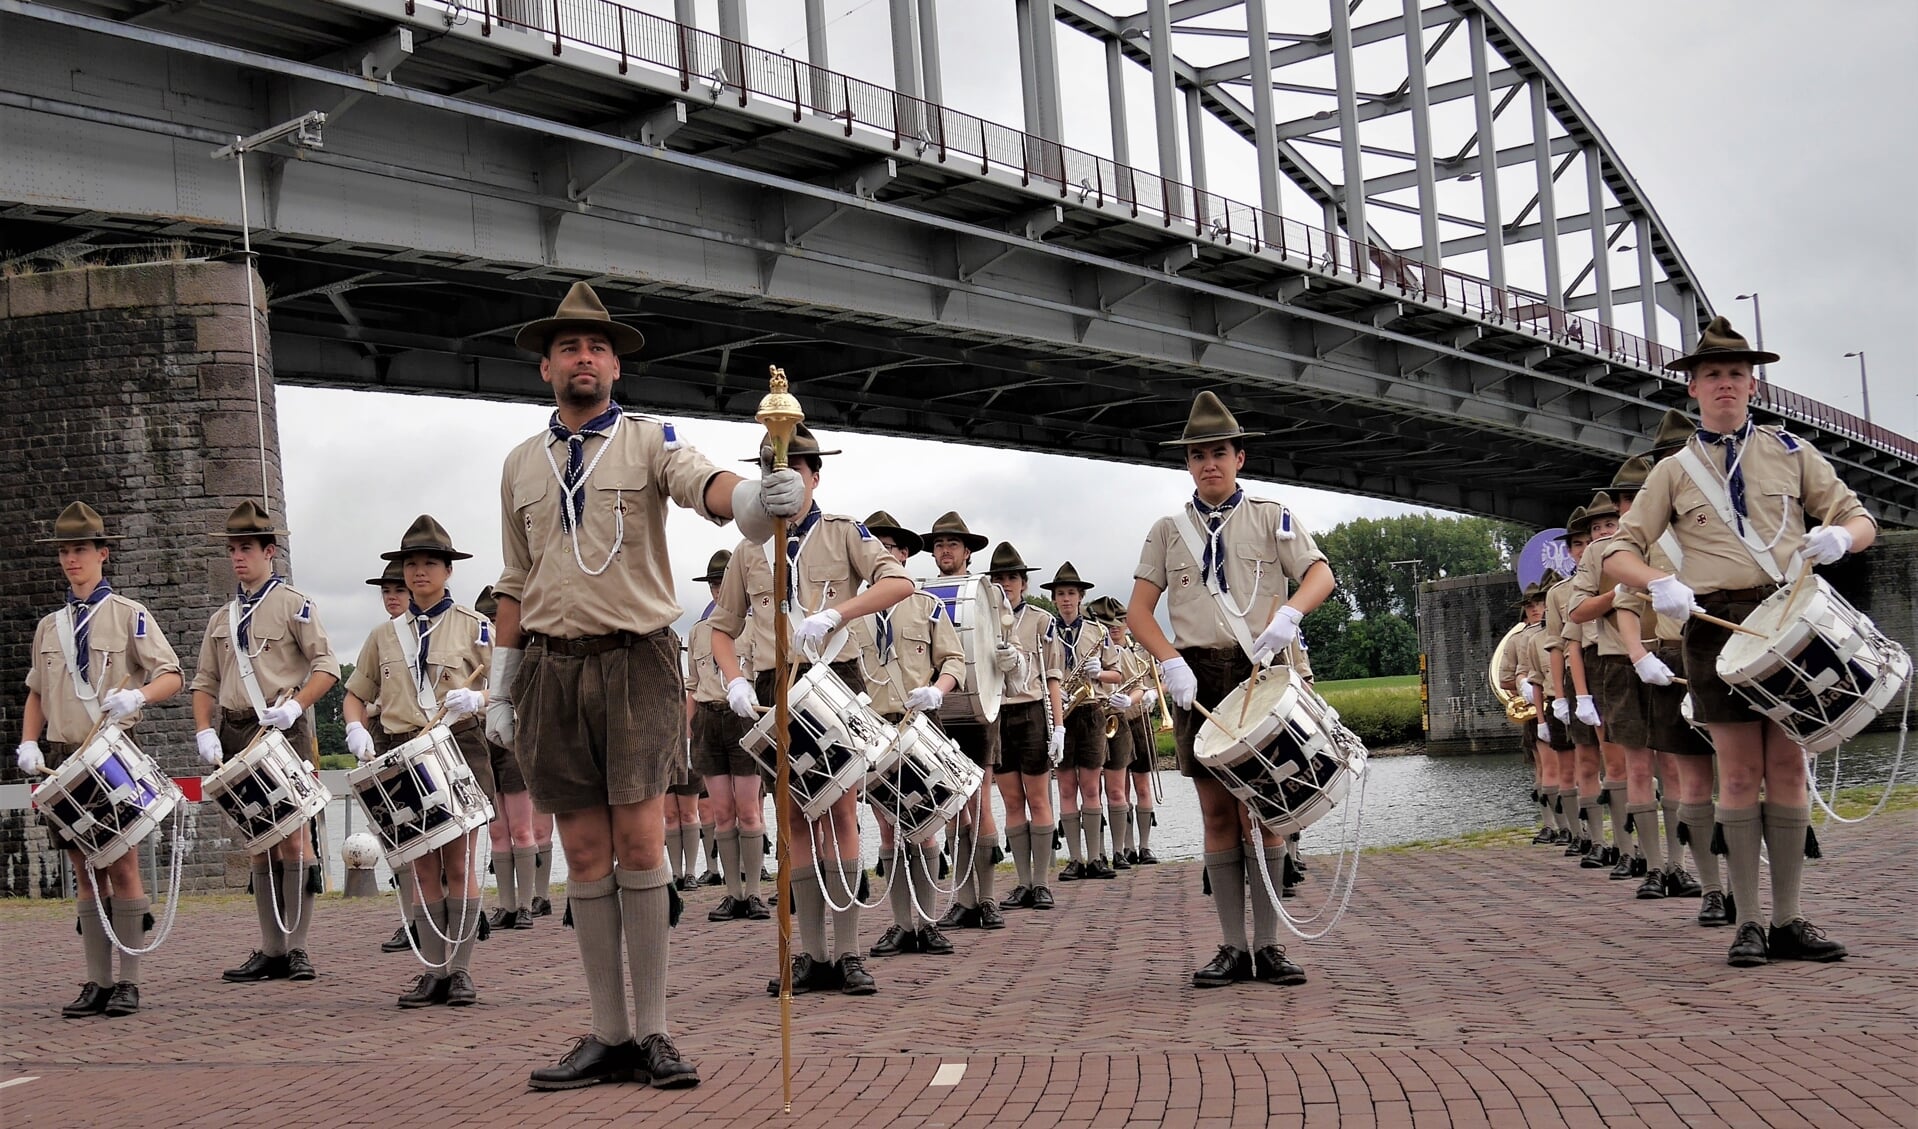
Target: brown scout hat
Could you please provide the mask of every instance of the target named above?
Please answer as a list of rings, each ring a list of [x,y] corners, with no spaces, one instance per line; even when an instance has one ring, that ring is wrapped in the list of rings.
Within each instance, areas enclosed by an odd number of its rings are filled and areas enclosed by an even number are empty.
[[[993,550],[988,570],[989,575],[1012,573],[1028,574],[1031,570],[1025,563],[1016,549],[1010,543],[1001,541]]]
[[[1661,418],[1653,438],[1653,445],[1649,454],[1656,459],[1684,447],[1696,432],[1696,425],[1686,413],[1676,408],[1667,410]]]
[[[253,500],[249,499],[242,502],[231,511],[226,520],[224,530],[209,535],[219,541],[239,537],[277,538],[290,535],[286,529],[276,527],[269,514]]]
[[[365,584],[382,587],[388,585],[405,585],[403,566],[399,561],[393,560],[386,564],[381,576],[366,579]]]
[[[788,445],[788,460],[796,456],[804,455],[818,457],[842,454],[840,450],[822,450],[818,441],[807,427],[802,423],[797,425]],[[755,458],[740,461],[768,465],[774,454],[770,437],[764,437],[758,449],[759,453]]]
[[[1583,534],[1589,529],[1589,524],[1586,520],[1586,508],[1583,504],[1572,510],[1565,523],[1565,531],[1554,539],[1563,542],[1568,542],[1576,536]]]
[[[108,535],[105,531],[104,520],[100,514],[84,502],[76,501],[67,506],[58,516],[53,525],[53,536],[36,539],[34,543],[65,543],[83,541],[105,542],[124,539],[124,535]]]
[[[613,320],[591,286],[584,282],[576,282],[571,288],[553,316],[526,323],[515,337],[515,346],[532,353],[545,354],[553,337],[563,330],[587,330],[605,335],[618,356],[638,352],[644,345],[643,335],[631,327]]]
[[[429,515],[423,514],[416,518],[404,535],[398,550],[381,554],[383,561],[403,561],[406,557],[416,554],[429,554],[438,556],[450,563],[457,560],[470,559],[472,555],[458,551],[453,547],[450,537],[439,523]]]
[[[1654,459],[1649,455],[1639,455],[1626,460],[1620,467],[1606,489],[1615,493],[1634,493],[1643,487],[1652,469]]]
[[[1195,398],[1183,432],[1178,439],[1160,442],[1160,447],[1180,447],[1223,440],[1256,438],[1264,434],[1244,431],[1232,413],[1213,392],[1206,390],[1199,393]]]
[[[1087,606],[1087,614],[1110,625],[1117,625],[1124,621],[1126,614],[1126,606],[1115,597],[1107,595],[1090,602]]]
[[[1565,578],[1558,574],[1555,569],[1547,568],[1541,576],[1537,583],[1541,593],[1561,582]]]
[[[1544,600],[1546,591],[1549,586],[1546,579],[1555,575],[1548,570],[1540,579],[1522,590],[1521,597],[1518,602],[1521,607],[1525,604]]]
[[[931,530],[922,535],[923,542],[929,544],[941,535],[960,539],[969,551],[976,552],[985,548],[988,542],[986,537],[970,531],[961,517],[956,511],[949,511],[936,520]]]
[[[485,616],[490,620],[496,618],[499,604],[499,600],[492,585],[486,585],[476,597],[473,604],[474,610]]]
[[[1070,586],[1079,588],[1082,594],[1096,585],[1082,579],[1071,562],[1067,561],[1058,568],[1053,579],[1040,586],[1049,592],[1061,586]]]
[[[706,571],[703,575],[691,578],[696,581],[711,583],[716,583],[722,580],[733,554],[730,550],[720,549],[713,554],[709,559]]]
[[[1665,368],[1676,371],[1689,372],[1697,365],[1706,361],[1723,360],[1745,360],[1755,364],[1776,362],[1781,359],[1778,354],[1751,348],[1747,340],[1733,329],[1727,317],[1719,316],[1714,318],[1703,331],[1693,351],[1666,363]]]
[[[920,552],[924,546],[919,534],[903,527],[886,511],[880,510],[874,512],[862,523],[866,530],[876,536],[883,535],[891,536],[898,545],[906,550],[909,557]]]
[[[1610,494],[1599,490],[1585,507],[1584,525],[1587,530],[1601,517],[1617,517],[1619,512]]]

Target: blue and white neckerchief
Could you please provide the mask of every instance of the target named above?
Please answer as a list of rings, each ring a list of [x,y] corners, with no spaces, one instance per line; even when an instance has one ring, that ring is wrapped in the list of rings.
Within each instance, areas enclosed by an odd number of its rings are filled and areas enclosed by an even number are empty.
[[[273,574],[260,588],[256,593],[249,594],[243,584],[237,587],[236,597],[241,613],[238,622],[236,644],[242,648],[250,648],[248,633],[251,619],[258,606],[269,593],[283,583],[283,579]]]
[[[805,543],[824,515],[815,501],[802,521],[788,529],[785,538],[785,554],[788,562],[787,591],[786,595],[791,609],[800,610],[803,606],[799,598],[799,580],[797,562]]]
[[[72,609],[76,665],[77,672],[82,679],[90,681],[89,671],[90,657],[90,623],[99,605],[112,594],[112,588],[103,578],[86,599],[79,599],[69,590],[66,596],[66,605]]]
[[[1055,621],[1056,632],[1068,654],[1077,660],[1077,642],[1086,619],[1082,616],[1068,623],[1062,619]]]
[[[1224,527],[1231,514],[1244,499],[1243,488],[1235,490],[1231,496],[1216,506],[1207,505],[1195,491],[1190,503],[1206,526],[1207,538],[1200,567],[1201,579],[1215,576],[1218,592],[1227,592],[1226,557],[1223,544]]]
[[[422,610],[409,594],[408,604],[409,615],[413,617],[418,644],[416,680],[420,688],[425,688],[429,685],[428,665],[429,637],[436,625],[435,621],[454,606],[454,600],[450,594],[444,596],[430,608]]]
[[[1718,433],[1700,427],[1696,435],[1707,448],[1722,444],[1726,449],[1725,462],[1728,491],[1735,513],[1739,536],[1744,536],[1744,520],[1749,516],[1744,479],[1742,472],[1741,442],[1749,445],[1754,424],[1749,417],[1742,426],[1730,432]]]
[[[570,529],[583,518],[585,503],[584,487],[589,474],[583,453],[584,440],[589,436],[611,436],[618,428],[623,413],[617,404],[611,404],[607,410],[581,426],[577,432],[567,429],[556,409],[549,420],[549,431],[554,441],[566,441],[568,450],[566,467],[560,482],[563,494],[561,505],[562,530]]]
[[[891,609],[886,609],[875,613],[876,626],[875,630],[878,652],[878,659],[881,664],[890,664],[893,658],[894,642],[894,632],[890,621]]]

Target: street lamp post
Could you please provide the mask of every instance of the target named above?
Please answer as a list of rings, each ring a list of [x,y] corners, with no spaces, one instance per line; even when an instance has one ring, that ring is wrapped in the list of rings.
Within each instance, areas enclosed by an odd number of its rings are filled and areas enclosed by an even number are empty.
[[[1762,313],[1760,305],[1760,294],[1755,291],[1749,294],[1739,294],[1735,296],[1736,300],[1748,300],[1753,304],[1754,320],[1754,331],[1757,351],[1764,351],[1764,342],[1762,324]],[[1761,363],[1758,367],[1757,373],[1760,383],[1767,380],[1767,367]]]
[[[1863,401],[1863,418],[1867,423],[1871,422],[1871,416],[1865,350],[1845,353],[1846,358],[1856,357],[1859,361],[1861,388],[1861,393]]]

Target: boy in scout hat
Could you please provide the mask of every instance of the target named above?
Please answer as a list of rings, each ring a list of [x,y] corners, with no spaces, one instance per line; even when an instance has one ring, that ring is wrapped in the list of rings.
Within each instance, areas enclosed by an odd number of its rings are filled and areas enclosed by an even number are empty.
[[[1000,767],[996,780],[1010,827],[1026,826],[1028,857],[1023,873],[1030,876],[1024,903],[1032,909],[1051,910],[1055,903],[1051,888],[1055,822],[1050,774],[1063,755],[1065,742],[1061,658],[1051,613],[1025,600],[1030,569],[1010,542],[999,542],[989,561],[989,578],[1001,590],[1011,622],[1006,634],[1006,650],[995,658],[1006,680],[998,723]],[[980,922],[956,905],[941,924],[969,926]]]
[[[537,822],[532,801],[514,750],[491,740],[483,732],[479,735],[487,750],[494,788],[492,798],[496,814],[489,827],[493,871],[496,876],[498,903],[488,925],[495,930],[532,928],[538,851]],[[474,601],[473,609],[490,624],[497,613],[498,602],[491,585],[484,586]]]
[[[491,759],[478,716],[485,707],[484,678],[492,660],[492,623],[476,610],[457,604],[446,589],[455,561],[469,559],[434,518],[423,514],[404,532],[399,549],[381,556],[402,566],[410,598],[404,614],[377,626],[368,636],[347,683],[343,707],[346,748],[363,763],[417,737],[438,723],[447,725],[481,791],[490,797],[497,791]],[[422,928],[418,929],[419,957],[426,967],[411,990],[398,997],[399,1007],[470,1006],[478,1000],[469,965],[484,913],[478,870],[470,865],[477,854],[477,830],[420,856],[400,882],[412,882]],[[368,704],[379,704],[376,732],[368,727]]]
[[[1581,857],[1581,866],[1602,867],[1605,852],[1602,817],[1598,804],[1602,762],[1596,734],[1586,716],[1597,718],[1595,703],[1578,701],[1573,663],[1583,661],[1583,629],[1565,619],[1572,592],[1569,576],[1553,585],[1546,593],[1546,636],[1544,644],[1549,656],[1554,731],[1563,727],[1566,739],[1560,745],[1561,800],[1573,827],[1574,841],[1566,847],[1565,857]],[[1580,561],[1590,540],[1589,505],[1580,505],[1573,510],[1559,539],[1565,542],[1570,560]]]
[[[378,589],[386,618],[391,619],[404,614],[409,603],[403,568],[398,561],[385,562],[380,575],[366,578],[364,583]],[[383,954],[410,950],[417,941],[416,906],[413,882],[401,880],[402,875],[395,875],[393,881],[398,891],[404,924],[397,927],[393,935],[381,944]],[[369,718],[377,713],[377,703],[367,707]]]
[[[664,841],[663,799],[674,762],[685,755],[684,684],[672,623],[677,616],[664,523],[669,500],[717,523],[736,519],[749,540],[770,537],[775,519],[801,513],[798,475],[770,472],[755,482],[724,471],[678,438],[671,424],[623,413],[612,401],[623,355],[640,350],[641,334],[611,318],[590,286],[577,282],[553,316],[522,327],[515,344],[540,356],[541,379],[553,387],[556,406],[546,428],[509,452],[502,471],[503,573],[494,588],[500,602],[487,720],[489,736],[516,749],[537,810],[555,814],[569,870],[568,897],[593,1017],[592,1028],[556,1065],[534,1071],[529,1081],[535,1089],[567,1089],[632,1078],[661,1088],[697,1085],[697,1068],[683,1059],[666,1031],[665,1001],[672,895]],[[630,1011],[626,997],[626,964],[634,981]]]
[[[1058,760],[1059,822],[1066,840],[1070,860],[1059,874],[1059,881],[1116,878],[1116,872],[1104,858],[1103,773],[1109,750],[1104,729],[1104,702],[1122,676],[1116,669],[1117,654],[1103,625],[1083,614],[1085,593],[1091,588],[1069,561],[1062,564],[1051,581],[1042,584],[1060,612],[1052,628],[1052,642],[1060,649],[1060,664],[1072,689],[1069,695],[1062,684],[1064,748]]]
[[[1520,601],[1523,629],[1513,643],[1504,649],[1499,674],[1500,686],[1533,706],[1534,716],[1523,724],[1522,738],[1526,754],[1533,762],[1536,801],[1540,807],[1541,826],[1533,841],[1537,845],[1556,841],[1557,757],[1540,731],[1540,722],[1550,714],[1539,708],[1538,683],[1542,679],[1534,664],[1535,638],[1543,630],[1544,588],[1542,582],[1536,581],[1522,590]]]
[[[1599,668],[1604,645],[1610,645],[1622,656],[1623,648],[1614,631],[1609,641],[1604,638],[1598,618],[1576,619],[1572,611],[1597,590],[1601,549],[1616,530],[1620,508],[1609,493],[1600,490],[1586,507],[1585,526],[1587,545],[1576,559],[1581,563],[1569,579],[1562,609],[1567,668],[1574,688],[1574,720],[1589,727],[1598,760],[1599,775],[1588,806],[1596,849],[1581,860],[1581,868],[1615,867],[1612,877],[1621,880],[1632,877],[1631,848],[1623,828],[1626,764],[1623,748],[1609,738],[1598,702]],[[1611,817],[1611,839],[1608,847],[1598,830],[1607,814]]]
[[[925,715],[936,728],[945,695],[963,687],[966,669],[959,638],[938,596],[917,590],[900,604],[852,622],[853,637],[860,647],[860,668],[873,709],[889,722],[899,726],[908,711]],[[870,956],[883,957],[905,953],[950,954],[954,946],[931,919],[938,848],[932,837],[919,845],[899,843],[892,810],[875,799],[871,805],[881,833],[880,859],[885,863],[893,924],[869,950]],[[866,528],[902,566],[922,548],[921,538],[881,509],[864,521]],[[955,836],[959,871],[993,866],[991,836],[979,842],[969,828]],[[977,888],[964,882],[959,897]]]
[[[30,779],[57,767],[104,724],[131,732],[145,707],[165,702],[181,690],[182,678],[177,657],[151,613],[142,604],[116,593],[103,574],[113,540],[99,512],[77,500],[57,515],[51,536],[35,542],[53,545],[67,588],[62,607],[39,620],[33,639],[16,765]],[[151,920],[150,901],[142,887],[137,849],[127,851],[101,871],[91,869],[84,854],[69,846],[67,853],[77,884],[79,931],[86,964],[86,979],[77,998],[61,1010],[66,1017],[129,1015],[139,1009],[140,955]],[[113,949],[120,947],[119,976],[113,974]]]
[[[1128,609],[1129,630],[1160,663],[1166,691],[1174,706],[1175,740],[1181,774],[1193,780],[1204,822],[1205,862],[1223,938],[1215,958],[1193,975],[1194,986],[1211,987],[1255,979],[1278,984],[1301,984],[1306,976],[1278,943],[1279,911],[1260,880],[1251,881],[1253,936],[1248,946],[1246,935],[1247,846],[1262,851],[1269,871],[1284,872],[1284,840],[1251,824],[1238,801],[1195,761],[1193,742],[1203,720],[1194,705],[1215,706],[1269,659],[1285,654],[1298,637],[1300,621],[1335,591],[1334,574],[1310,535],[1280,503],[1248,497],[1237,483],[1245,461],[1243,441],[1251,437],[1214,393],[1203,391],[1196,397],[1181,437],[1161,445],[1181,449],[1196,490],[1180,511],[1155,523],[1145,540]],[[1159,625],[1155,613],[1161,598],[1170,596],[1171,639]]]
[[[1529,679],[1537,714],[1538,733],[1542,757],[1549,760],[1556,785],[1550,797],[1555,827],[1554,844],[1574,848],[1578,841],[1576,771],[1575,750],[1567,727],[1556,719],[1554,707],[1557,696],[1553,679],[1555,657],[1561,641],[1545,628],[1544,617],[1549,611],[1551,591],[1562,582],[1556,571],[1548,568],[1537,583],[1541,618],[1537,630],[1526,633],[1523,655],[1524,676]]]
[[[814,498],[825,457],[839,452],[825,450],[802,423],[790,440],[787,457],[802,479],[802,516],[769,548],[744,542],[735,548],[712,612],[714,656],[727,682],[728,703],[742,719],[757,720],[761,703],[774,701],[776,679],[774,581],[770,553],[783,550],[790,563],[788,598],[801,621],[791,626],[795,669],[825,661],[854,694],[864,689],[856,648],[841,627],[861,617],[889,609],[912,594],[914,585],[902,566],[856,519],[823,513]],[[803,951],[792,955],[792,980],[794,993],[835,988],[848,995],[869,995],[877,990],[858,941],[861,864],[856,790],[847,790],[816,823],[803,820],[794,802],[779,817],[791,831],[793,912],[799,921]],[[744,674],[736,640],[749,636],[753,670],[751,681]],[[763,472],[772,466],[773,452],[769,439],[761,444],[758,460]],[[830,943],[825,925],[829,889],[834,905]],[[779,979],[773,978],[770,994],[777,994]],[[825,841],[815,856],[814,839]]]
[[[209,768],[246,749],[265,727],[281,731],[296,752],[307,754],[315,742],[305,713],[338,682],[340,667],[312,600],[275,574],[279,538],[288,535],[250,499],[237,505],[214,538],[223,541],[238,586],[235,599],[211,615],[191,683],[196,740],[201,759]],[[311,980],[317,975],[305,947],[321,882],[321,861],[305,825],[266,852],[252,857],[250,872],[262,944],[242,965],[222,973],[226,981],[247,982],[274,979]]]
[[[691,745],[694,771],[705,781],[709,814],[714,822],[717,864],[727,890],[707,916],[709,921],[766,920],[773,916],[759,885],[767,848],[767,832],[763,821],[762,778],[755,762],[739,743],[752,724],[733,712],[727,701],[725,680],[713,655],[713,611],[733,551],[722,549],[713,553],[703,574],[693,579],[706,582],[711,598],[688,634],[688,657],[694,683]]]
[[[1723,841],[1739,923],[1727,963],[1743,968],[1775,959],[1829,961],[1844,958],[1846,949],[1801,915],[1799,902],[1810,823],[1804,755],[1779,724],[1755,712],[1718,677],[1716,662],[1730,632],[1691,617],[1694,606],[1733,622],[1741,621],[1799,568],[1832,563],[1873,543],[1878,529],[1873,518],[1818,451],[1781,427],[1756,425],[1749,407],[1756,388],[1751,365],[1779,360],[1776,355],[1752,349],[1724,318],[1714,318],[1694,351],[1667,364],[1688,375],[1688,392],[1699,404],[1699,429],[1682,450],[1655,465],[1607,556],[1605,568],[1629,586],[1648,590],[1656,613],[1684,623],[1683,659],[1696,712],[1711,734],[1721,771],[1714,845]],[[1646,557],[1666,531],[1674,532],[1681,556],[1675,572],[1654,568]],[[1769,931],[1761,923],[1758,887],[1761,847],[1769,854],[1772,902]]]
[[[1104,775],[1113,849],[1112,865],[1119,870],[1155,861],[1147,846],[1154,810],[1151,781],[1157,755],[1147,719],[1158,698],[1150,684],[1151,660],[1130,638],[1125,626],[1125,608],[1117,599],[1108,595],[1092,602],[1088,612],[1106,628],[1117,657],[1117,671],[1123,681],[1107,695],[1103,711],[1110,736]]]

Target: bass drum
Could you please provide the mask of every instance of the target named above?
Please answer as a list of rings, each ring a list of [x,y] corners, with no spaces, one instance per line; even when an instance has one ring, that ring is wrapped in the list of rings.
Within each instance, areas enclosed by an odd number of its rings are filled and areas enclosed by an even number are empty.
[[[920,588],[940,600],[959,635],[968,673],[965,688],[946,695],[938,714],[946,723],[987,724],[997,721],[1004,694],[1004,677],[992,656],[1005,635],[1008,617],[1000,590],[984,574],[961,577],[939,577],[920,582]]]

